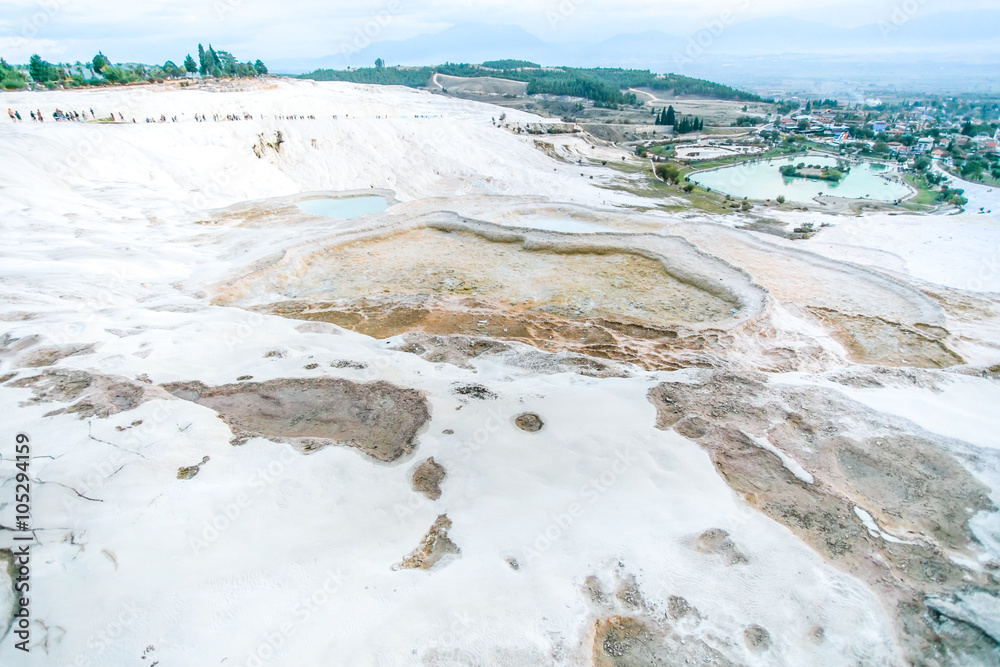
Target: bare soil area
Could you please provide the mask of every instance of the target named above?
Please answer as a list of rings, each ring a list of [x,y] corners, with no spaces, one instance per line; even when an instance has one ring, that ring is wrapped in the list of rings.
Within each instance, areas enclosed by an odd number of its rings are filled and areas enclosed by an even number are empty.
[[[360,384],[337,378],[312,379],[283,379],[260,383],[245,382],[237,384],[209,387],[199,382],[170,383],[163,387],[175,397],[195,402],[217,411],[233,430],[236,444],[252,437],[262,437],[295,444],[305,451],[313,451],[323,446],[337,444],[354,447],[380,462],[392,462],[416,448],[416,435],[430,417],[426,399],[420,392],[383,382]]]

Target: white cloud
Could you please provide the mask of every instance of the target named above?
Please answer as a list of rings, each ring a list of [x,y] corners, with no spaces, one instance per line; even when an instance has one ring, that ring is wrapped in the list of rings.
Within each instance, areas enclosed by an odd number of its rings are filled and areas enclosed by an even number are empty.
[[[196,49],[199,42],[227,48],[240,58],[314,56],[330,54],[376,16],[390,12],[393,19],[378,32],[377,40],[400,39],[465,22],[509,23],[518,25],[547,40],[564,41],[607,37],[617,33],[661,30],[682,35],[693,31],[726,11],[735,12],[738,21],[765,16],[791,16],[839,25],[856,25],[875,22],[903,2],[920,2],[922,13],[996,6],[992,0],[951,0],[945,7],[937,0],[814,0],[807,4],[785,0],[499,0],[359,0],[352,1],[292,0],[149,0],[142,2],[117,0],[4,0],[4,17],[0,27],[0,57],[23,62],[34,49],[49,59],[88,59],[100,49],[115,58],[153,62],[177,58]],[[549,19],[554,11],[566,19],[555,24]]]

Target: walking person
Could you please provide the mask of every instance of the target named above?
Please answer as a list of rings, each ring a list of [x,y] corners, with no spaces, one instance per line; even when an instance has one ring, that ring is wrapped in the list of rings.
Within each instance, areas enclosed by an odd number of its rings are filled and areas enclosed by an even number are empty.
[[[15,111],[15,115],[17,122],[22,122],[22,118],[20,116],[18,111]]]
[[[9,107],[8,110],[8,114],[12,122],[16,122],[16,120],[12,111]]]

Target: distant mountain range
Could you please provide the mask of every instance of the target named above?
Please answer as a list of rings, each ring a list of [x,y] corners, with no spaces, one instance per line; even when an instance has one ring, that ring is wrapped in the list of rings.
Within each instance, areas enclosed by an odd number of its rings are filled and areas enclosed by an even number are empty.
[[[845,58],[899,64],[909,56],[921,62],[938,60],[970,62],[1000,62],[1000,10],[978,10],[918,16],[909,20],[902,14],[888,14],[882,21],[851,29],[788,18],[761,18],[684,35],[655,31],[618,35],[596,43],[556,43],[544,41],[519,26],[476,23],[457,25],[435,34],[426,34],[404,40],[376,42],[362,49],[315,58],[292,58],[269,61],[272,71],[291,74],[310,72],[316,69],[369,66],[379,57],[389,65],[433,65],[448,62],[476,62],[504,58],[521,58],[548,65],[629,67],[700,76],[721,63],[751,56],[770,62],[776,57],[806,55],[816,58]]]

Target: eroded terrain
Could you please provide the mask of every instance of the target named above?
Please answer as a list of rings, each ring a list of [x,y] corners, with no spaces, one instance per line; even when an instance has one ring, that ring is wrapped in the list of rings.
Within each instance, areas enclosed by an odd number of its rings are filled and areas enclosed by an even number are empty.
[[[401,89],[288,81],[253,90],[51,91],[66,109],[78,93],[99,107],[223,115],[244,107],[262,115],[237,123],[98,124],[52,123],[4,126],[0,223],[10,256],[0,276],[0,406],[32,440],[34,638],[30,664],[273,664],[646,666],[651,665],[996,665],[1000,660],[1000,462],[996,448],[1000,309],[990,254],[997,234],[984,215],[828,217],[809,211],[693,208],[680,189],[653,187],[650,164],[595,136],[513,110],[498,124],[494,107]],[[351,220],[310,215],[297,202],[360,195],[385,197],[388,209]],[[9,563],[13,458],[0,459],[0,560]],[[59,168],[68,148],[98,140],[102,151],[70,171]],[[0,621],[15,613],[11,569],[0,566]],[[808,240],[784,232],[808,223],[820,231]],[[260,154],[260,140],[281,131],[284,142]],[[284,119],[292,107],[319,120]],[[2,641],[0,663],[10,662],[10,642]]]

